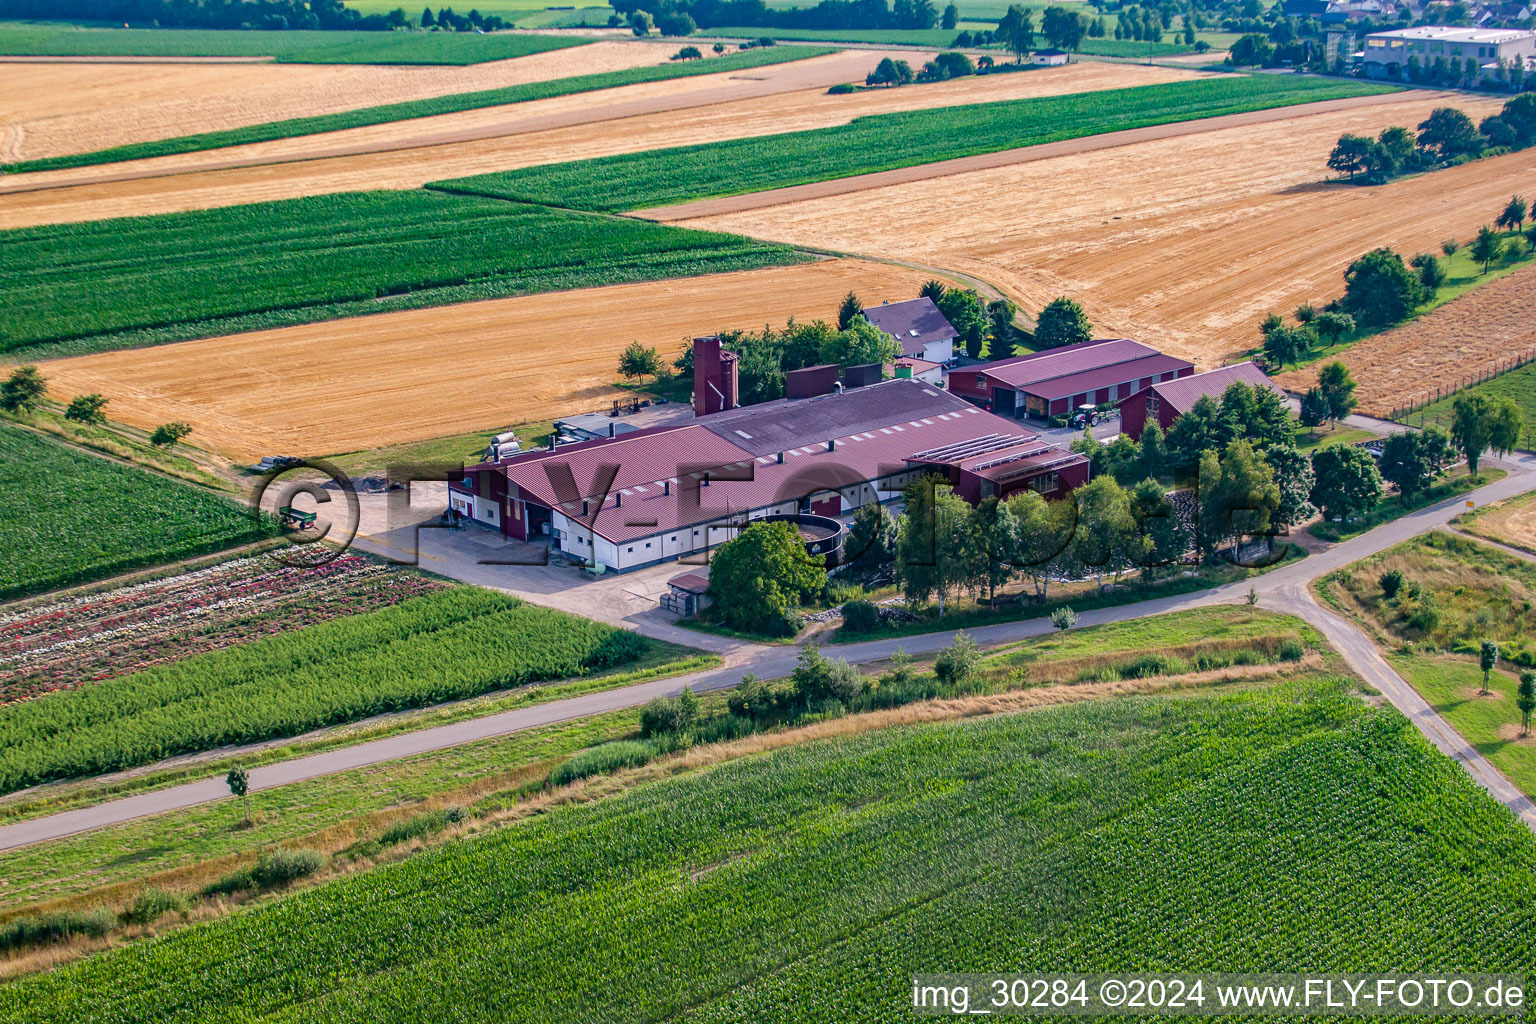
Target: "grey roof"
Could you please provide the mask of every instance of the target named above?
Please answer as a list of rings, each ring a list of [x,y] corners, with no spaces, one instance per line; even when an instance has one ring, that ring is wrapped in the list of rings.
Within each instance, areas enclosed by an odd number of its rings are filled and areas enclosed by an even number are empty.
[[[867,320],[882,331],[896,339],[904,356],[921,356],[927,343],[953,339],[957,333],[930,298],[922,297],[916,299],[866,308],[864,314]]]
[[[854,434],[877,430],[894,424],[971,409],[970,403],[915,378],[886,381],[838,394],[828,394],[802,399],[783,399],[729,410],[695,419],[697,424],[758,457]]]

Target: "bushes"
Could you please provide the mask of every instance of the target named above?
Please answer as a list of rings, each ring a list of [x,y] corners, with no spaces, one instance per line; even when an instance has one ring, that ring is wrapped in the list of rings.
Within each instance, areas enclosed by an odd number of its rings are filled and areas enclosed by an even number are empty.
[[[863,682],[856,669],[846,661],[828,659],[822,655],[818,647],[813,644],[803,650],[791,678],[792,687],[805,707],[820,705],[831,699],[845,706],[863,689]]]
[[[956,637],[952,644],[941,651],[936,660],[934,670],[940,682],[949,687],[956,687],[964,683],[973,675],[981,660],[980,650],[974,639],[962,631]]]
[[[1387,600],[1393,600],[1404,585],[1405,577],[1402,571],[1398,569],[1393,569],[1381,574],[1379,580],[1384,596]]]
[[[854,632],[870,632],[877,628],[880,620],[878,608],[873,602],[862,598],[845,603],[842,608],[844,627]]]
[[[82,936],[99,938],[105,935],[116,922],[115,915],[103,908],[85,911],[67,910],[44,914],[18,917],[0,926],[0,951],[6,951],[25,946],[56,942]]]
[[[462,807],[453,805],[423,813],[393,824],[380,835],[378,842],[383,846],[394,845],[412,839],[442,831],[451,824],[455,824],[465,820],[469,813]]]
[[[658,752],[656,747],[650,743],[622,740],[603,744],[578,752],[550,773],[548,783],[553,786],[562,786],[592,776],[609,773],[624,768],[644,765],[654,758]]]
[[[121,921],[126,924],[147,925],[169,913],[186,911],[188,904],[186,897],[182,894],[158,888],[150,888],[141,892],[127,908],[120,915]]]
[[[250,889],[269,889],[284,885],[317,872],[326,862],[326,855],[316,849],[279,849],[261,853],[256,864],[231,873],[205,887],[200,893],[205,896],[228,895]]]
[[[1069,606],[1064,605],[1054,610],[1051,614],[1050,619],[1053,627],[1059,630],[1066,630],[1075,625],[1077,618],[1075,611]]]
[[[662,735],[680,737],[688,732],[696,722],[699,710],[698,699],[686,685],[677,698],[658,697],[651,701],[641,712],[641,735],[648,738]]]

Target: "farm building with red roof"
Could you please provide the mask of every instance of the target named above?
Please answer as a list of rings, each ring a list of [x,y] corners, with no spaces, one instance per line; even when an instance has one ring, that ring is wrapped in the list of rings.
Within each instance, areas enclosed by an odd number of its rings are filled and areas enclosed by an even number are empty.
[[[1054,499],[1088,480],[1087,460],[918,379],[887,380],[848,390],[727,409],[685,423],[521,453],[468,468],[463,479],[450,484],[450,503],[462,514],[515,540],[549,539],[552,548],[584,561],[621,571],[717,548],[755,518],[804,512],[836,517],[870,502],[894,500],[909,479],[927,472],[940,472],[971,502],[1028,488]]]
[[[1128,398],[1121,406],[1122,431],[1138,442],[1148,420],[1154,418],[1165,432],[1181,414],[1189,411],[1202,396],[1209,396],[1218,402],[1232,383],[1245,383],[1281,392],[1253,362],[1248,361],[1151,385]]]
[[[1194,366],[1189,361],[1164,354],[1130,339],[1100,339],[953,370],[948,378],[951,392],[1001,416],[1043,418],[1067,414],[1079,406],[1119,402],[1155,383],[1193,374]]]

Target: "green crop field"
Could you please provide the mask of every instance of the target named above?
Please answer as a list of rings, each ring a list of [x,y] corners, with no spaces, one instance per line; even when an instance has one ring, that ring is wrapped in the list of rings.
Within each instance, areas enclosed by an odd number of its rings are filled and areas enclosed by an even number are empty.
[[[877,731],[748,757],[592,804],[574,805],[200,925],[0,986],[0,1016],[9,1021],[313,1020],[375,1022],[455,1019],[513,1021],[897,1021],[911,1019],[911,975],[922,971],[1061,970],[1395,971],[1431,965],[1438,971],[1517,970],[1536,954],[1536,837],[1389,708],[1371,708],[1326,677],[1265,689],[1100,701],[1010,716]]]
[[[48,357],[302,323],[342,316],[536,292],[737,270],[794,262],[801,258],[788,248],[732,236],[419,190],[341,194],[174,214],[0,231],[7,259],[0,300],[9,313],[0,322],[0,350],[18,358]]]
[[[71,448],[15,426],[0,425],[0,599],[44,591],[174,559],[233,546],[270,535],[271,529],[254,519],[248,509],[227,498]]]
[[[1079,51],[1086,54],[1126,58],[1139,58],[1160,57],[1191,53],[1195,46],[1176,41],[1170,42],[1137,41],[1132,39],[1120,40],[1109,38],[1084,38]],[[1173,38],[1173,34],[1169,33],[1169,39]]]
[[[839,29],[802,29],[759,26],[716,26],[700,29],[700,36],[749,39],[768,38],[778,40],[864,43],[886,45],[905,45],[935,48],[947,48],[952,46],[957,35],[962,29],[989,28],[994,26],[977,23],[972,25],[960,24],[954,29],[863,29],[859,28]]]
[[[307,135],[618,87],[625,85],[751,69],[836,52],[830,48],[806,47],[776,47],[755,49],[700,61],[689,61],[592,74],[371,107],[334,114],[291,119],[214,132],[130,144],[107,149],[0,165],[0,174],[50,170],[169,155]],[[579,68],[579,54],[573,56],[573,70]]]
[[[0,707],[0,793],[49,779],[78,776],[142,765],[180,753],[289,736],[382,713],[462,699],[538,681],[580,676],[643,656],[651,642],[632,633],[477,588],[451,588],[372,611],[188,658],[176,663]]]
[[[540,166],[437,183],[434,187],[578,209],[621,211],[763,190],[1134,128],[1322,100],[1392,91],[1390,87],[1311,77],[1244,76],[1226,77],[1027,100],[979,104],[864,117],[842,126]]]
[[[43,56],[272,56],[279,62],[304,63],[438,64],[463,65],[513,58],[590,43],[593,39],[574,36],[421,32],[326,31],[242,31],[236,30],[87,28],[58,23],[8,23],[0,23],[0,54]]]

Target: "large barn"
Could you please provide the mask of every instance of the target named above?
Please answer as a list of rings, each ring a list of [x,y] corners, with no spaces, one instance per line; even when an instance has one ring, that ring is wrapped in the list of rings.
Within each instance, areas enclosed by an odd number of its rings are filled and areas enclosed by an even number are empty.
[[[1193,374],[1194,364],[1129,339],[1100,339],[967,367],[950,372],[948,390],[1001,416],[1043,418],[1067,414],[1078,406],[1122,401],[1151,384]]]
[[[1165,432],[1179,416],[1189,411],[1201,397],[1208,396],[1218,402],[1231,384],[1240,382],[1270,389],[1279,393],[1279,389],[1251,360],[1151,385],[1127,399],[1121,406],[1121,423],[1123,432],[1138,442],[1149,419],[1155,420]]]
[[[911,378],[714,412],[677,425],[516,454],[504,460],[469,467],[463,480],[450,484],[451,507],[513,540],[548,538],[553,548],[612,570],[633,569],[713,548],[732,538],[744,523],[766,516],[804,512],[835,517],[872,501],[892,501],[913,475],[938,471],[969,501],[1031,488],[1053,499],[1088,481],[1088,460],[919,380]]]

